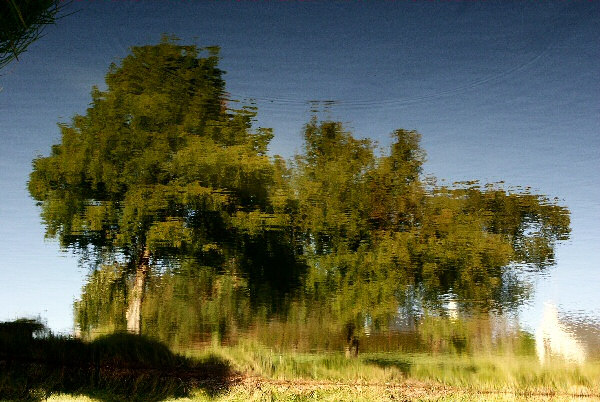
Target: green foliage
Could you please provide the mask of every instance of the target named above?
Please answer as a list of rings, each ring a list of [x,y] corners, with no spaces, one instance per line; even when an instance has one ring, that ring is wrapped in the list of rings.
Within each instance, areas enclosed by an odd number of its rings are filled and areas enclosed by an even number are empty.
[[[508,192],[494,186],[486,186],[483,190],[477,186],[429,187],[419,180],[425,155],[419,144],[420,136],[415,131],[398,130],[393,133],[389,152],[377,157],[369,140],[357,140],[338,123],[313,121],[305,127],[305,153],[296,158],[296,165],[291,180],[298,204],[293,221],[298,223],[304,256],[309,266],[305,284],[306,293],[313,299],[332,306],[330,314],[343,322],[353,322],[358,329],[366,322],[387,322],[395,314],[409,287],[419,289],[425,300],[439,306],[439,296],[449,294],[481,309],[513,307],[527,296],[528,289],[517,282],[508,267],[515,263],[532,264],[540,268],[553,264],[554,241],[566,239],[569,232],[569,211],[543,197],[516,191]]]
[[[364,196],[366,192],[366,173],[374,162],[372,146],[368,140],[355,140],[350,133],[343,131],[341,123],[327,122],[319,124],[314,119],[305,128],[305,154],[297,158],[297,171],[292,183],[298,195],[299,212],[299,224],[308,244],[307,253],[327,254],[341,251],[345,248],[355,249],[361,241],[368,236],[367,213],[369,206]]]
[[[28,186],[31,195],[40,203],[47,236],[59,239],[61,246],[93,257],[96,270],[75,309],[81,329],[116,329],[124,326],[123,311],[128,302],[129,275],[150,256],[150,272],[159,276],[145,284],[160,296],[148,295],[141,310],[149,329],[154,327],[162,339],[172,341],[174,330],[202,328],[221,337],[239,327],[251,326],[252,316],[276,315],[296,320],[334,321],[338,331],[348,325],[360,331],[387,326],[412,291],[430,306],[439,308],[444,295],[484,310],[514,307],[529,294],[510,269],[517,264],[529,264],[541,269],[553,263],[554,242],[566,239],[569,233],[569,209],[527,191],[507,191],[498,186],[478,187],[474,182],[439,188],[420,181],[426,153],[420,148],[420,136],[416,131],[395,130],[388,151],[378,155],[370,140],[356,138],[338,122],[311,120],[304,128],[304,151],[289,162],[267,155],[272,130],[251,128],[255,108],[228,109],[219,65],[218,49],[179,45],[168,37],[158,45],[135,47],[119,65],[112,64],[106,76],[107,91],[92,89],[92,101],[85,115],[75,116],[69,124],[61,124],[62,142],[53,146],[49,156],[35,158]]]
[[[53,146],[51,156],[35,158],[29,184],[30,194],[42,204],[42,215],[49,237],[57,237],[64,248],[91,249],[97,253],[122,253],[133,260],[141,258],[143,248],[149,248],[155,258],[199,252],[207,243],[214,243],[228,237],[225,231],[241,226],[243,230],[256,230],[263,222],[240,223],[239,214],[268,215],[269,187],[273,179],[273,169],[265,149],[272,135],[268,130],[250,131],[250,124],[253,113],[247,110],[229,111],[224,105],[222,71],[218,69],[218,49],[210,48],[206,57],[198,57],[201,50],[193,46],[179,46],[166,37],[159,45],[135,47],[119,66],[113,64],[106,77],[107,91],[93,89],[91,105],[85,116],[75,116],[70,124],[61,124],[62,139],[60,144]]]
[[[117,331],[122,330],[126,327],[125,316],[125,311],[127,307],[127,283],[125,273],[120,265],[105,265],[93,271],[83,289],[81,298],[74,305],[74,309],[77,325],[82,331],[82,335],[90,336],[89,331],[93,328],[102,333],[111,333]],[[100,322],[102,328],[95,328]]]

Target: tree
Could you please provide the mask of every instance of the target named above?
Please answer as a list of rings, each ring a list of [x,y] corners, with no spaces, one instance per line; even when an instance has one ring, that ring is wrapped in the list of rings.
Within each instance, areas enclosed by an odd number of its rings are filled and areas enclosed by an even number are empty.
[[[305,153],[297,156],[293,185],[298,198],[298,224],[307,244],[306,253],[328,254],[343,252],[347,249],[354,249],[369,236],[368,212],[370,208],[367,196],[367,173],[372,170],[375,161],[372,143],[368,140],[357,140],[337,122],[327,122],[319,123],[313,119],[305,128]]]
[[[399,307],[413,307],[408,300],[414,294],[427,310],[438,309],[449,297],[460,301],[459,309],[500,310],[516,307],[525,300],[529,290],[510,269],[514,263],[524,263],[543,269],[553,262],[554,243],[569,236],[569,210],[552,201],[525,191],[507,191],[496,185],[480,187],[473,182],[444,187],[424,183],[420,177],[425,155],[419,144],[419,133],[405,130],[394,131],[388,152],[377,156],[370,141],[354,138],[340,123],[311,121],[305,127],[305,149],[289,166],[280,158],[274,158],[269,166],[263,159],[267,180],[253,180],[253,196],[208,211],[204,204],[189,206],[175,204],[195,219],[185,221],[184,229],[193,231],[182,236],[180,229],[168,230],[158,238],[171,247],[170,262],[182,258],[181,264],[164,264],[160,275],[150,277],[144,311],[144,330],[171,344],[215,335],[220,339],[250,329],[263,328],[266,343],[278,338],[289,345],[330,343],[338,346],[347,341],[347,350],[357,352],[361,334],[388,327],[396,320]],[[105,265],[92,276],[75,308],[81,327],[120,328],[127,290],[117,267]],[[222,180],[235,162],[213,165],[204,162],[206,145],[185,156],[194,175],[210,172]],[[172,202],[169,192],[146,196],[143,202]],[[229,192],[238,191],[239,185],[221,186]],[[339,335],[338,339],[323,338],[325,332]],[[154,257],[162,251],[148,243]],[[189,248],[190,238],[203,243]],[[147,238],[151,238],[155,226],[149,225]],[[184,215],[168,212],[179,220]],[[232,152],[232,144],[222,149]],[[163,224],[163,218],[151,222]]]
[[[8,64],[14,59],[18,60],[18,56],[26,50],[28,46],[42,36],[42,32],[44,27],[55,23],[56,17],[61,8],[60,4],[63,0],[5,0],[0,3],[0,69]]]
[[[509,268],[512,263],[526,263],[542,268],[553,263],[554,242],[568,238],[569,231],[569,210],[544,197],[525,192],[503,190],[493,185],[481,188],[472,183],[449,188],[424,185],[420,178],[425,155],[419,144],[420,136],[416,131],[394,130],[389,152],[377,157],[369,140],[357,140],[338,123],[313,121],[305,127],[305,151],[296,158],[296,167],[292,182],[299,201],[297,220],[303,241],[303,253],[310,267],[306,283],[307,292],[317,299],[326,298],[337,309],[333,315],[340,317],[359,328],[365,319],[374,320],[393,314],[409,286],[418,288],[428,303],[439,304],[441,295],[452,294],[462,300],[471,300],[483,309],[513,306],[528,290],[513,279]]]
[[[450,187],[427,186],[420,178],[425,157],[416,131],[395,130],[388,153],[376,155],[371,141],[356,138],[338,122],[313,120],[304,127],[305,149],[289,166],[282,158],[266,155],[272,131],[252,128],[255,108],[228,109],[217,49],[182,46],[166,37],[158,45],[135,47],[119,65],[112,64],[106,76],[107,91],[93,87],[91,104],[85,115],[76,115],[69,124],[61,124],[61,142],[53,146],[49,156],[35,158],[28,186],[30,193],[40,204],[47,237],[59,239],[61,247],[77,251],[96,268],[76,309],[81,326],[97,323],[116,329],[125,322],[130,331],[140,332],[142,315],[156,321],[163,330],[176,325],[194,327],[198,316],[212,320],[211,331],[221,332],[236,325],[247,325],[254,311],[285,316],[287,302],[295,312],[316,307],[354,343],[366,322],[383,326],[396,314],[408,291],[415,288],[430,303],[439,303],[441,294],[478,302],[485,309],[512,304],[527,290],[507,274],[512,263],[528,263],[543,268],[553,262],[554,243],[569,236],[569,210],[553,201],[522,191],[507,191],[495,186],[481,188],[472,184]],[[186,290],[172,299],[173,309],[151,296],[142,311],[147,284],[172,293],[175,288]],[[223,302],[235,298],[246,307],[233,322],[219,320],[216,312],[235,311],[234,306]],[[188,321],[178,319],[182,299],[194,298],[196,316]]]
[[[266,152],[272,133],[267,129],[251,130],[252,110],[229,111],[225,106],[223,73],[218,67],[218,49],[178,45],[167,37],[158,45],[137,47],[118,65],[112,64],[106,77],[107,90],[92,89],[92,104],[84,116],[76,115],[70,124],[61,124],[62,141],[53,147],[50,156],[35,158],[28,186],[31,195],[40,202],[47,237],[59,239],[61,246],[80,252],[97,265],[109,264],[118,259],[125,267],[124,274],[135,273],[135,280],[127,302],[127,326],[130,331],[139,332],[143,294],[147,275],[151,269],[179,259],[208,257],[235,261],[235,253],[229,250],[246,247],[242,244],[278,222],[269,201],[274,168]],[[200,51],[208,52],[206,57],[199,57]]]

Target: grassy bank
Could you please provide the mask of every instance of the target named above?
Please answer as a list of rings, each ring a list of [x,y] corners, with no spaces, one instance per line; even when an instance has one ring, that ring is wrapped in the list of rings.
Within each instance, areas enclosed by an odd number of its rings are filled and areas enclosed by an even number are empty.
[[[70,337],[53,335],[39,323],[31,320],[19,320],[14,322],[0,323],[0,400],[42,400],[59,393],[77,395],[85,395],[103,400],[132,400],[149,401],[188,396],[191,390],[202,390],[209,395],[214,395],[227,387],[233,375],[229,363],[207,353],[201,358],[192,359],[172,353],[166,346],[156,340],[124,333],[117,333],[100,337],[90,342]]]
[[[519,394],[552,395],[563,394],[600,397],[600,362],[590,362],[579,365],[556,359],[541,365],[534,356],[520,356],[508,354],[466,355],[432,354],[371,353],[363,354],[355,359],[348,359],[341,353],[331,354],[279,353],[247,341],[234,347],[213,346],[203,350],[189,353],[190,356],[201,357],[209,355],[217,356],[231,363],[235,370],[255,376],[276,380],[294,380],[341,382],[351,384],[398,384],[408,380],[430,385],[441,384],[469,392],[509,392]]]
[[[575,397],[600,399],[600,362],[589,362],[580,366],[555,359],[542,366],[533,355],[494,354],[361,353],[358,358],[347,359],[343,353],[279,353],[256,342],[245,341],[233,346],[222,346],[217,343],[194,350],[183,350],[177,355],[159,342],[142,337],[119,333],[101,337],[89,342],[67,337],[54,336],[35,322],[22,322],[0,324],[0,400],[28,399],[73,400],[220,400],[224,401],[301,400],[443,400],[569,400]]]

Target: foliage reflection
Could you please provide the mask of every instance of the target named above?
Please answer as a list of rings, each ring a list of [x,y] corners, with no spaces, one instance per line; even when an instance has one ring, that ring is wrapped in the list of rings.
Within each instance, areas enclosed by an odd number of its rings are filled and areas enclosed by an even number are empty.
[[[166,37],[159,45],[134,47],[120,65],[112,64],[106,78],[107,90],[92,89],[92,103],[85,116],[75,116],[70,124],[61,125],[62,141],[53,147],[50,156],[35,159],[29,183],[30,194],[40,203],[47,235],[87,257],[95,268],[75,308],[77,324],[83,334],[124,329],[145,333],[180,346],[210,341],[231,342],[240,337],[260,337],[263,330],[285,347],[315,349],[350,347],[360,339],[390,332],[402,311],[418,311],[418,317],[444,314],[444,303],[453,302],[462,312],[501,312],[515,308],[529,295],[529,287],[518,278],[518,264],[542,269],[554,264],[554,244],[569,237],[569,210],[556,202],[524,190],[507,190],[498,185],[479,186],[475,181],[444,187],[423,179],[424,154],[417,131],[394,130],[388,152],[378,153],[371,140],[355,138],[340,122],[311,120],[304,128],[304,149],[290,161],[267,153],[273,134],[270,129],[253,129],[254,108],[231,109],[225,95],[217,48],[181,46]],[[420,321],[421,340],[432,350],[449,347],[437,345],[426,318]],[[455,350],[468,350],[471,338],[449,323]]]

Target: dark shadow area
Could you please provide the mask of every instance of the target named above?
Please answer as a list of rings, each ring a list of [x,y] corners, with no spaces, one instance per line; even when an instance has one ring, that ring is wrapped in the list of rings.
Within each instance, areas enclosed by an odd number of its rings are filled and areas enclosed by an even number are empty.
[[[228,363],[216,357],[210,357],[201,361],[189,359],[172,353],[167,347],[159,342],[140,336],[124,333],[116,333],[98,338],[89,343],[73,338],[52,335],[41,323],[34,320],[19,320],[0,323],[0,400],[41,400],[57,393],[85,395],[107,401],[126,400],[155,401],[176,397],[185,397],[194,389],[203,389],[211,395],[226,391],[234,380],[235,374]]]
[[[279,232],[267,232],[255,237],[245,237],[240,256],[240,270],[248,280],[248,290],[250,298],[250,302],[253,307],[261,309],[267,306],[269,313],[280,314],[285,314],[289,305],[289,300],[294,297],[301,286],[307,272],[307,266],[298,256],[293,247],[293,241],[290,235],[283,231]]]
[[[392,367],[397,369],[405,375],[410,374],[411,363],[406,360],[401,359],[397,358],[385,357],[371,357],[363,360],[364,363],[378,366],[382,368],[388,368]]]

